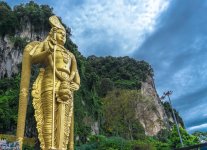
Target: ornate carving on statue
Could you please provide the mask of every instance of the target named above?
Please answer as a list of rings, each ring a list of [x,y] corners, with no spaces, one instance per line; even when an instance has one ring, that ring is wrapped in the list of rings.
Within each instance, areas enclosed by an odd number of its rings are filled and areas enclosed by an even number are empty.
[[[28,89],[27,91],[24,87],[20,92],[20,95],[26,97],[28,94]]]
[[[73,131],[74,129],[73,99],[73,95],[74,91],[78,90],[80,85],[80,79],[77,67],[75,56],[64,47],[64,44],[66,40],[66,31],[56,16],[51,16],[49,20],[52,27],[48,36],[43,42],[39,42],[35,41],[30,43],[26,46],[23,54],[22,69],[22,73],[20,89],[20,94],[19,107],[17,129],[17,140],[19,140],[21,147],[23,142],[19,139],[23,139],[24,135],[25,121],[26,115],[29,84],[30,79],[31,65],[34,64],[42,64],[43,68],[40,68],[39,74],[36,80],[33,85],[32,90],[33,104],[35,112],[35,117],[37,124],[38,137],[40,142],[41,149],[58,149],[63,150],[68,148],[72,150],[74,149],[74,136]]]

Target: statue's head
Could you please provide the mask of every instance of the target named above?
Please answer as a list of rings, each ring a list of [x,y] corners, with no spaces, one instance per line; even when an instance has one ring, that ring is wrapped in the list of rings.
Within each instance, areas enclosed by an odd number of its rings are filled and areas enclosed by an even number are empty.
[[[49,19],[50,25],[51,23],[52,28],[50,32],[50,36],[51,38],[56,39],[57,43],[63,45],[64,45],[64,44],[66,41],[66,31],[62,24],[60,23],[59,19],[55,16],[51,16]]]
[[[56,33],[56,39],[58,44],[64,45],[66,41],[66,32],[64,30],[60,29],[58,29]]]

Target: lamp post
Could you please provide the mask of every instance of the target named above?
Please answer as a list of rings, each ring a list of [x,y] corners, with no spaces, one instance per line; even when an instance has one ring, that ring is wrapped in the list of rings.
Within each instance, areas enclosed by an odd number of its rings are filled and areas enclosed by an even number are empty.
[[[178,134],[180,139],[180,144],[181,142],[182,148],[184,146],[180,132],[178,122],[177,124],[177,120],[173,109],[171,101],[170,96],[172,93],[172,91],[166,91],[168,92],[164,92],[162,97],[160,98],[163,99],[167,96],[169,101],[170,106],[173,114],[173,118],[175,122],[177,129]]]

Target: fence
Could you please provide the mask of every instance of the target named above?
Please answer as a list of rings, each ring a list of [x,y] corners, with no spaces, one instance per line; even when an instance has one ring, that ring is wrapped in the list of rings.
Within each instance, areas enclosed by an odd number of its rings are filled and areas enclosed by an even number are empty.
[[[201,143],[203,144],[199,144],[187,147],[184,147],[176,149],[174,150],[207,150],[207,143]]]

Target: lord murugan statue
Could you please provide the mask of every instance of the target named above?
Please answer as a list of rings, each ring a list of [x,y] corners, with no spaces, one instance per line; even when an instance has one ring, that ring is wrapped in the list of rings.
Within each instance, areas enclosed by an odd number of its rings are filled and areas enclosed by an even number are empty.
[[[24,136],[25,123],[28,99],[29,91],[31,68],[32,64],[41,64],[41,68],[39,70],[39,74],[32,87],[33,106],[35,111],[36,126],[38,133],[38,137],[40,144],[41,149],[46,150],[54,149],[63,150],[67,149],[72,150],[74,149],[74,124],[73,101],[73,92],[79,89],[80,83],[80,77],[78,72],[77,67],[76,59],[73,54],[64,47],[66,40],[66,31],[62,24],[56,16],[52,16],[48,19],[52,27],[46,39],[42,42],[36,41],[29,43],[25,48],[23,53],[22,68],[19,102],[18,118],[17,127],[17,138],[22,148],[22,144]]]

